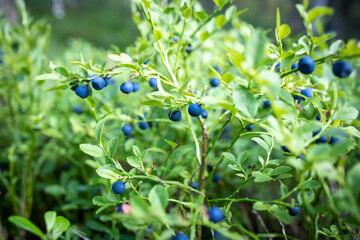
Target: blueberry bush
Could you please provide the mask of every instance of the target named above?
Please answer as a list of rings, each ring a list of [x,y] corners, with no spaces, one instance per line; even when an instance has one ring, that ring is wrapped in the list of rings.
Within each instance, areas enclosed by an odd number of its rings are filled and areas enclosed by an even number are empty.
[[[0,163],[0,239],[177,239],[358,239],[360,232],[360,182],[359,121],[360,80],[357,70],[360,65],[360,42],[354,39],[338,41],[335,32],[324,32],[324,23],[333,14],[333,9],[321,6],[310,8],[308,0],[295,6],[303,20],[304,33],[293,33],[277,11],[273,30],[261,30],[240,19],[246,10],[238,10],[230,0],[214,0],[216,7],[213,12],[205,12],[203,6],[195,0],[158,1],[154,0],[131,0],[132,15],[141,35],[124,52],[115,46],[108,50],[96,48],[83,40],[74,40],[64,55],[52,60],[46,57],[51,27],[43,20],[35,20],[28,16],[24,2],[16,0],[22,22],[17,27],[1,20],[0,43],[1,154]]]

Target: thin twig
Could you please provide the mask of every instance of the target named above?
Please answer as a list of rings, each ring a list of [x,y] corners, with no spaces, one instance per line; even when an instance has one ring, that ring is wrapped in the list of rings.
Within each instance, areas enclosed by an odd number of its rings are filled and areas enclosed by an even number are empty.
[[[69,229],[76,235],[81,238],[85,240],[90,240],[90,239],[77,232],[72,228],[70,227]]]
[[[278,219],[279,222],[281,226],[283,235],[284,235],[284,239],[287,240],[288,240],[287,237],[284,224]]]
[[[202,124],[203,130],[203,139],[202,154],[201,158],[200,175],[200,191],[201,191],[204,185],[204,181],[205,181],[204,177],[204,173],[206,162],[207,144],[208,132],[206,128],[205,122],[203,120]]]
[[[255,216],[256,215],[257,218],[261,225],[265,231],[266,233],[270,234],[270,233],[262,218],[259,213],[255,210],[252,210],[252,212]],[[269,239],[269,240],[273,240],[270,236]]]

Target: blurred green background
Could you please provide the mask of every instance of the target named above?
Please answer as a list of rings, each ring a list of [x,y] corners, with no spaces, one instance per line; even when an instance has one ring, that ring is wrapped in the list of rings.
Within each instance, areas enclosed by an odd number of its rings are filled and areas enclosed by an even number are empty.
[[[117,45],[122,50],[136,39],[138,32],[131,16],[130,3],[131,0],[28,0],[26,1],[30,14],[36,18],[46,18],[52,25],[52,35],[49,55],[52,57],[62,53],[66,49],[69,44],[69,40],[73,38],[81,38],[92,43],[98,47],[109,48],[111,44]],[[291,27],[294,33],[304,30],[298,13],[295,8],[295,4],[302,2],[297,0],[234,0],[239,9],[247,8],[249,9],[241,18],[255,26],[267,29],[272,29],[275,25],[275,18],[276,8],[280,7],[282,22],[288,23]],[[326,25],[326,30],[331,30],[336,32],[339,38],[347,39],[352,38],[360,38],[360,32],[358,27],[360,23],[360,0],[310,0],[311,7],[322,5],[332,6],[335,10],[335,15],[333,18],[325,19]],[[0,0],[0,11],[5,13],[5,16],[11,19],[13,23],[18,21],[16,12],[14,6],[14,0]],[[199,0],[206,8],[207,12],[211,12],[215,7],[212,0]],[[268,37],[273,37],[272,31]]]

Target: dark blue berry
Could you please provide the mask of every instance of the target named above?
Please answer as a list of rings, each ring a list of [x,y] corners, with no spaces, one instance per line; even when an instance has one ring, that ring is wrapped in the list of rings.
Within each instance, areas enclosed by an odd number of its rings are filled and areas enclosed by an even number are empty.
[[[175,36],[170,39],[174,42],[178,42],[178,38]]]
[[[133,92],[137,92],[140,88],[140,87],[139,83],[133,82],[132,81],[133,88]]]
[[[293,95],[294,100],[296,101],[296,99],[298,103],[301,104],[301,102],[305,99],[303,98],[302,97],[297,95]]]
[[[329,143],[333,145],[334,144],[340,143],[344,141],[343,140],[339,138],[332,136],[330,139]]]
[[[76,95],[77,95],[82,98],[87,98],[89,95],[90,94],[90,90],[89,90],[88,86],[85,85],[81,85],[77,87],[75,91]]]
[[[328,139],[328,136],[324,135],[326,136],[322,136],[318,139],[316,141],[317,144],[322,143],[327,143]]]
[[[148,59],[144,61],[143,64],[148,64],[149,63],[149,59]]]
[[[185,234],[180,232],[176,234],[172,239],[173,240],[190,240],[189,237]]]
[[[112,186],[112,189],[115,194],[120,194],[124,192],[126,187],[124,182],[120,181],[115,182]]]
[[[193,182],[193,184],[192,182],[190,186],[195,189],[198,189],[199,185],[197,182]]]
[[[319,114],[316,115],[316,120],[319,121],[321,120],[321,115]]]
[[[190,104],[188,108],[188,113],[193,117],[198,117],[201,113],[203,109],[202,108],[200,104],[198,103],[194,103],[196,104]]]
[[[271,107],[271,102],[269,100],[265,100],[264,103],[264,108],[268,108]]]
[[[92,79],[92,87],[96,90],[102,90],[105,86],[105,80],[101,77],[94,77],[96,78]]]
[[[247,129],[248,131],[252,131],[254,128],[254,124],[252,124],[248,126]]]
[[[220,182],[222,180],[222,176],[218,173],[215,173],[212,178],[212,181],[216,183]]]
[[[119,213],[123,213],[123,209],[122,208],[123,204],[120,204],[118,207],[117,212]]]
[[[105,83],[105,87],[106,87],[111,83],[112,79],[110,77],[106,76],[104,79]]]
[[[76,91],[76,89],[78,86],[79,81],[77,80],[78,81],[73,81],[69,83],[69,86],[71,86],[71,90]]]
[[[80,114],[83,112],[82,106],[80,105],[75,105],[73,110],[74,110],[75,113]]]
[[[205,110],[204,109],[201,113],[202,118],[206,119],[208,116],[208,112]]]
[[[313,90],[309,88],[308,88],[301,90],[301,94],[309,98],[312,98],[313,96]]]
[[[297,62],[293,64],[292,63],[291,70],[297,69],[295,68],[298,68],[298,62]]]
[[[188,44],[186,50],[186,51],[189,55],[192,51],[192,45],[190,44]]]
[[[285,152],[290,153],[290,151],[286,146],[282,146],[282,150]]]
[[[139,126],[141,129],[146,129],[150,127],[149,123],[145,122],[141,122],[140,121]],[[143,120],[144,119],[140,116],[138,116],[139,120]]]
[[[131,82],[125,82],[121,84],[120,89],[123,93],[128,94],[132,92],[133,90],[133,86]]]
[[[315,69],[315,63],[313,59],[313,58],[307,56],[300,59],[300,60],[298,64],[299,71],[304,74],[308,74],[312,73]]]
[[[313,136],[315,136],[321,132],[321,128],[318,129],[313,132]]]
[[[277,63],[275,67],[275,71],[278,72],[280,72],[280,63]]]
[[[287,207],[288,211],[291,216],[295,216],[299,214],[300,212],[300,207],[298,207],[298,203],[293,204],[296,206],[294,208],[290,207]]]
[[[125,124],[122,128],[123,133],[127,136],[131,135],[131,134],[133,131],[133,127],[131,125],[127,124]]]
[[[170,111],[168,115],[169,119],[172,121],[176,122],[181,120],[182,115],[180,110],[175,110],[177,111]]]
[[[212,87],[216,87],[220,85],[221,81],[217,78],[211,78],[210,83]]]
[[[360,159],[360,151],[356,153],[355,156],[356,158]]]
[[[149,81],[150,88],[151,87],[156,89],[158,87],[157,84],[157,78],[150,78]]]
[[[221,69],[218,65],[214,65],[213,69],[214,68],[218,73],[221,73]]]
[[[332,68],[334,75],[341,78],[345,78],[349,76],[352,73],[353,69],[352,65],[346,61],[340,60],[334,63]]]
[[[208,212],[209,217],[210,221],[211,221],[215,223],[219,222],[224,219],[225,216],[223,212],[219,207],[215,206],[214,206],[210,208]]]

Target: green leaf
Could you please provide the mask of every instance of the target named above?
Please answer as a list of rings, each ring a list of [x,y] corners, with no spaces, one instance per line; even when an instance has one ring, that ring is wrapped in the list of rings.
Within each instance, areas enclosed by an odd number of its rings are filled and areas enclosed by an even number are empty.
[[[264,36],[262,32],[258,30],[257,30],[252,33],[252,34],[245,51],[245,58],[249,66],[250,67],[255,69],[260,66],[260,65],[263,61],[266,55],[265,52],[266,48],[266,44]]]
[[[252,174],[255,178],[255,182],[264,182],[268,181],[273,180],[270,176],[265,174],[258,171],[254,171]]]
[[[120,56],[115,54],[109,54],[108,57],[109,59],[115,62],[122,62],[122,60]]]
[[[268,205],[267,205],[262,202],[259,201],[257,202],[253,205],[253,209],[257,210],[258,211],[264,211],[268,209]]]
[[[238,87],[234,90],[233,95],[233,101],[237,109],[244,114],[249,117],[255,117],[256,113],[257,113],[258,105],[256,100],[252,93],[251,93],[249,89],[245,88],[244,86],[238,85]]]
[[[66,77],[70,76],[69,75],[68,71],[66,69],[62,67],[56,67],[54,70],[62,75]]]
[[[319,17],[323,16],[324,15],[332,15],[334,11],[333,10],[333,9],[329,7],[319,6],[312,9],[308,12],[308,18],[310,22],[312,22]]]
[[[153,207],[161,206],[163,209],[166,209],[168,202],[168,196],[169,198],[167,191],[164,187],[160,185],[156,185],[150,190],[149,195],[149,201]]]
[[[278,32],[280,40],[281,39],[283,39],[289,36],[291,32],[291,29],[289,25],[287,24],[282,24],[279,28]]]
[[[223,6],[226,1],[227,0],[214,0],[214,3],[219,7]]]
[[[199,11],[194,13],[194,17],[198,19],[202,22],[208,17],[208,14],[206,12],[202,11]]]
[[[132,156],[128,157],[127,156],[127,161],[129,165],[136,168],[140,168],[141,166],[141,162],[139,158]]]
[[[304,183],[304,187],[307,189],[316,188],[320,188],[321,186],[321,185],[318,181],[314,180],[309,180],[311,181],[308,181]]]
[[[132,214],[136,217],[142,218],[144,219],[148,218],[148,216],[149,206],[147,202],[141,198],[137,196],[133,197],[132,197],[130,201],[131,209]]]
[[[100,176],[107,179],[117,179],[121,177],[120,172],[111,165],[106,165],[101,167],[96,170],[96,173]]]
[[[136,145],[133,145],[133,151],[136,157],[137,156],[139,159],[141,157],[141,153],[139,149]]]
[[[116,136],[112,138],[111,138],[107,145],[107,151],[110,157],[113,158],[115,156],[119,142],[119,138],[120,137]]]
[[[52,235],[53,239],[58,239],[62,234],[63,233],[70,227],[70,221],[67,219],[61,216],[57,216],[56,219],[54,227],[52,231]]]
[[[272,205],[271,208],[271,210],[276,217],[279,218],[280,221],[284,223],[291,223],[292,221],[292,217],[291,217],[286,209],[277,205]]]
[[[149,9],[151,6],[148,0],[141,0],[142,2],[145,6],[145,8]]]
[[[43,74],[41,75],[40,75],[34,78],[35,81],[48,80],[58,80],[60,79],[57,75],[53,74]]]
[[[177,143],[174,142],[166,139],[165,140],[172,148],[173,149],[177,147]]]
[[[102,142],[102,138],[103,128],[104,125],[107,120],[107,118],[103,118],[105,119],[101,119],[96,125],[95,130],[95,138],[99,144]]]
[[[164,108],[164,104],[158,101],[154,100],[148,100],[140,102],[141,105],[145,105],[156,106],[162,108]]]
[[[282,174],[288,172],[292,170],[292,168],[287,166],[280,166],[276,168],[271,171],[270,174],[271,176],[276,175]]]
[[[357,118],[358,114],[358,110],[356,108],[352,107],[341,107],[333,116],[333,120],[338,120],[342,121],[355,120]]]
[[[360,192],[360,183],[359,185],[360,179],[360,163],[357,163],[349,170],[346,176],[346,181],[353,194],[355,198],[356,199],[357,199]]]
[[[87,144],[80,144],[80,146],[79,146],[82,151],[87,154],[94,157],[100,157],[104,156],[104,150],[99,147],[95,145]]]
[[[193,11],[192,12],[192,8],[187,8],[183,11],[182,16],[186,19],[187,19],[191,16]]]
[[[153,33],[157,41],[158,40],[159,40],[163,38],[163,36],[161,32],[162,31],[160,31],[156,29],[154,29]]]
[[[141,64],[145,61],[149,59],[153,54],[153,52],[148,50],[146,51],[144,51],[141,55],[137,62],[139,65]]]
[[[226,73],[223,75],[222,76],[220,80],[228,84],[235,79],[235,76],[231,73]]]
[[[46,212],[44,216],[47,232],[49,233],[52,229],[55,223],[56,218],[56,214],[57,215],[55,211],[49,211],[47,212]]]
[[[220,15],[216,17],[215,21],[216,25],[220,28],[226,24],[227,22],[227,20],[225,16],[224,15]]]
[[[234,162],[236,162],[236,159],[234,155],[230,153],[226,152],[223,152],[222,155],[226,158]]]
[[[269,151],[269,147],[266,142],[262,139],[257,137],[253,137],[255,138],[250,139],[256,142],[258,144],[268,152]]]
[[[41,238],[44,237],[44,233],[34,224],[29,220],[23,217],[19,216],[10,216],[8,219],[10,222],[21,228],[25,229],[25,230],[34,234]]]

